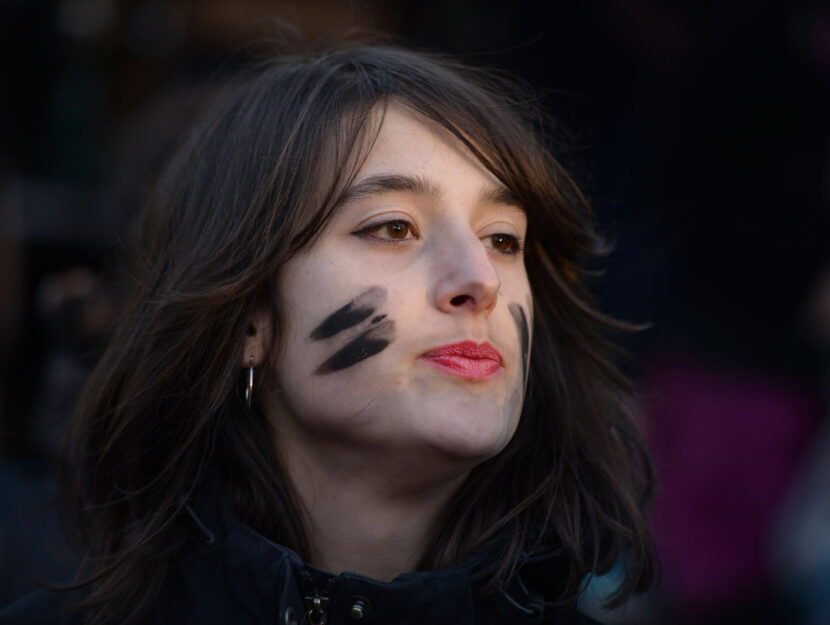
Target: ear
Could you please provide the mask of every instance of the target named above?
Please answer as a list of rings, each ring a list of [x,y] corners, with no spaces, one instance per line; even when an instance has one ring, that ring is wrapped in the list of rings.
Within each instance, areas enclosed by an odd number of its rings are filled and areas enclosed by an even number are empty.
[[[240,367],[247,368],[251,365],[258,366],[265,362],[271,343],[272,333],[273,329],[270,316],[265,309],[258,309],[251,317],[247,328],[239,363]]]

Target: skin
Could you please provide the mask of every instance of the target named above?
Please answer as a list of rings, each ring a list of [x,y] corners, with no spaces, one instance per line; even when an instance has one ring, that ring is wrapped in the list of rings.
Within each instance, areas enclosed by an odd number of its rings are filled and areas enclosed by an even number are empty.
[[[271,325],[265,315],[255,317],[239,366],[271,360],[276,379],[257,401],[274,426],[276,451],[302,502],[312,546],[312,564],[335,573],[349,569],[384,581],[417,567],[441,512],[474,466],[502,451],[514,434],[521,410],[530,324],[530,288],[521,251],[512,243],[525,236],[526,217],[496,178],[445,130],[395,104],[388,107],[378,136],[347,197],[314,245],[290,259],[276,280],[287,311],[279,353],[268,353]],[[466,340],[491,343],[502,355],[502,367],[492,378],[472,380],[448,374],[419,357],[433,348]]]

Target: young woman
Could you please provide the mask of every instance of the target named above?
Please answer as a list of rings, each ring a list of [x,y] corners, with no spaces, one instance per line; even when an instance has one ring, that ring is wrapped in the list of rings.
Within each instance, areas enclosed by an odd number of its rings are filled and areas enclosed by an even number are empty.
[[[605,572],[623,557],[628,573],[615,601],[647,587],[652,578],[651,545],[642,509],[651,489],[650,463],[627,413],[628,386],[611,363],[605,334],[619,325],[596,311],[582,283],[581,262],[598,249],[585,198],[540,139],[545,121],[515,85],[432,56],[391,47],[353,47],[308,56],[274,59],[236,85],[202,122],[172,162],[142,216],[130,272],[132,292],[111,343],[86,389],[71,432],[76,507],[86,550],[78,602],[61,618],[92,623],[460,623],[583,622],[573,606],[586,575]],[[35,597],[7,611],[5,623],[53,609]]]

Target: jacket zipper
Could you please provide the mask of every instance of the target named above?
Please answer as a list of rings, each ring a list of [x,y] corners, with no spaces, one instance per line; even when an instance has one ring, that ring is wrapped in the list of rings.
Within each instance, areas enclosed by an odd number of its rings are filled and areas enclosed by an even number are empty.
[[[324,625],[326,621],[329,598],[321,594],[319,590],[315,590],[311,595],[304,598],[306,610],[306,619],[310,625]]]

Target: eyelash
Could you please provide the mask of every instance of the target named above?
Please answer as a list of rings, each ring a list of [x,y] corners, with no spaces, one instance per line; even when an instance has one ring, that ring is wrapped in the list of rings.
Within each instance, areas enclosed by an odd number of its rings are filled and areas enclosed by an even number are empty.
[[[387,227],[398,225],[404,225],[407,229],[406,236],[415,231],[411,223],[405,220],[399,219],[392,220],[370,225],[352,233],[353,235],[376,240],[385,243],[398,244],[408,240],[413,240],[407,236],[401,239],[398,239],[375,236],[376,233]],[[506,250],[501,250],[492,245],[492,249],[501,254],[512,256],[521,254],[524,249],[524,242],[521,237],[508,233],[495,233],[486,237],[492,240],[496,237],[502,237],[510,243],[510,249]],[[417,233],[413,233],[416,235],[412,238],[417,238]]]

